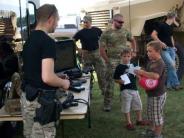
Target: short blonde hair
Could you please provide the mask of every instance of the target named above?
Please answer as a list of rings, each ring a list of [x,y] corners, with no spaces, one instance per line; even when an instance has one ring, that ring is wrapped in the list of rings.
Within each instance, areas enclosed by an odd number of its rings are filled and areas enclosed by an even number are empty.
[[[127,54],[131,53],[130,54],[132,53],[131,50],[132,52],[131,48],[127,47],[125,48],[123,48],[120,54],[120,56]]]
[[[172,18],[177,17],[177,16],[176,12],[172,11],[169,11],[167,14],[167,19],[171,19]]]
[[[115,14],[112,19],[115,20],[120,17],[123,18],[123,15],[119,14]]]
[[[148,43],[147,46],[148,47],[152,47],[155,51],[160,53],[162,50],[163,44],[159,41],[152,41]]]

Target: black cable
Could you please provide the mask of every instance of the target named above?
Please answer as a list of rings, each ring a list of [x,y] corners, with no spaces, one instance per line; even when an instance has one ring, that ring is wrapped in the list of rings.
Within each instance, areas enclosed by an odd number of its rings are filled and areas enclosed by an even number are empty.
[[[74,101],[79,102],[81,102],[85,104],[89,105],[88,101],[87,101],[83,99],[79,99],[81,98],[77,99],[74,99]]]

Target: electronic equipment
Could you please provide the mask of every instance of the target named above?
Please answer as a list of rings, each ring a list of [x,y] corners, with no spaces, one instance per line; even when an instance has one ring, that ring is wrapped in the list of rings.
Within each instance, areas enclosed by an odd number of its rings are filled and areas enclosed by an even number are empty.
[[[56,54],[55,67],[55,71],[56,73],[64,71],[75,68],[77,67],[76,54],[76,45],[74,41],[70,39],[66,40],[58,41],[56,43]]]

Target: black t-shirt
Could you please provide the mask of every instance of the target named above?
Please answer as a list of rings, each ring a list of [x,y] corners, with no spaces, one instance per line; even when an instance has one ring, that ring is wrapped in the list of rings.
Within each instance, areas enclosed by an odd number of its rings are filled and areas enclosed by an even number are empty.
[[[25,83],[27,83],[35,87],[45,89],[56,89],[53,87],[49,86],[42,81],[41,73],[42,59],[49,58],[53,58],[54,60],[56,56],[55,45],[56,45],[55,41],[51,38],[44,32],[39,30],[34,30],[36,31],[31,32],[30,38],[27,40],[23,48],[23,65],[24,77]]]
[[[82,45],[82,49],[85,50],[92,51],[98,49],[99,47],[98,41],[102,33],[101,29],[100,29],[96,27],[93,27],[89,29],[85,28],[76,33],[73,37],[76,41],[80,40]]]
[[[12,55],[8,55],[4,58],[2,60],[0,63],[0,89],[2,90],[7,82],[11,80],[12,75],[16,72],[18,72],[19,67],[18,66],[18,57],[14,54],[10,54]]]
[[[147,93],[149,97],[153,97],[160,96],[165,93],[166,89],[165,91],[165,83],[166,77],[165,64],[163,60],[161,59],[158,60],[153,62],[154,61],[151,61],[147,64],[146,71],[151,72],[158,73],[160,77],[158,80],[158,85],[155,89],[147,91]]]
[[[0,63],[0,80],[4,79],[8,79],[10,80],[12,75],[16,72],[18,72],[18,67],[19,69],[18,64],[18,58],[14,53],[10,55],[8,55],[4,58],[2,60]]]
[[[136,81],[136,76],[132,74],[129,73],[127,74],[129,78],[131,83],[130,83],[126,85],[122,84],[120,85],[120,89],[121,91],[125,89],[137,90]],[[128,65],[120,64],[116,67],[114,75],[114,77],[115,80],[120,80],[121,79],[120,76],[127,73],[127,69],[130,67]],[[136,65],[134,64],[133,64],[134,66]]]
[[[172,25],[168,25],[167,23],[160,23],[155,27],[155,31],[156,30],[158,34],[158,38],[163,42],[169,47],[173,47],[172,40],[171,42],[171,37],[173,34],[173,29]]]

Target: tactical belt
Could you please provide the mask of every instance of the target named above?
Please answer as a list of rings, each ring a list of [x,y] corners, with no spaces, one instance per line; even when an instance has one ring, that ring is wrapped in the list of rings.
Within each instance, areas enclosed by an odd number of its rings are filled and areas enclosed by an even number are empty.
[[[25,87],[24,91],[26,94],[26,98],[28,101],[32,101],[36,99],[39,95],[43,95],[43,93],[50,93],[50,96],[54,95],[52,96],[54,96],[56,92],[56,90],[48,90],[34,87],[28,84],[26,84]]]

